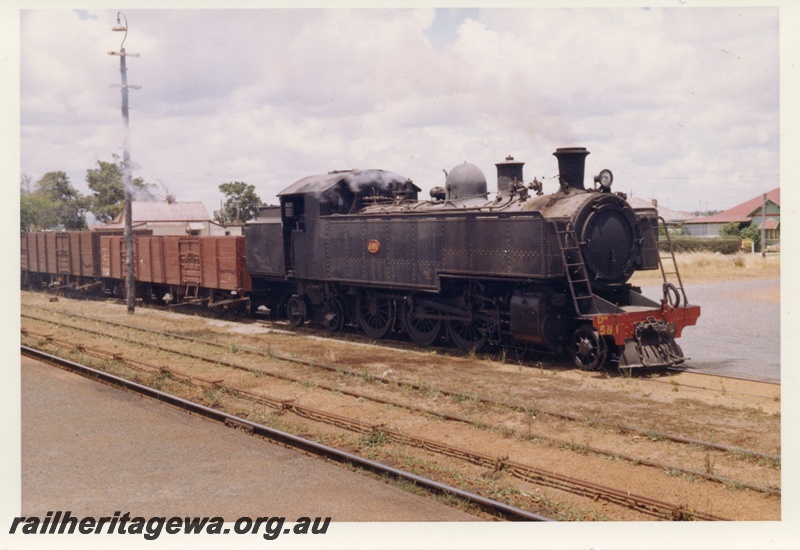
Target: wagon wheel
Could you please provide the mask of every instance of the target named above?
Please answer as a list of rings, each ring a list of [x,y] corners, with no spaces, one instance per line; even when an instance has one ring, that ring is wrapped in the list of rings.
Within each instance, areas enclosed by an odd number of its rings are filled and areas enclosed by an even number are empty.
[[[149,283],[137,283],[136,289],[136,293],[137,297],[141,298],[143,304],[147,305],[152,303],[153,291],[152,285]]]
[[[291,326],[296,328],[301,326],[306,322],[307,310],[305,302],[303,298],[295,295],[290,298],[287,304],[287,315],[290,322]]]
[[[244,319],[245,318],[249,318],[252,314],[252,300],[249,298],[247,298],[238,303],[233,304],[230,314],[235,317]]]
[[[380,339],[384,337],[391,327],[392,321],[394,317],[394,302],[388,298],[379,296],[374,292],[369,292],[358,295],[357,305],[356,309],[358,314],[359,325],[367,336],[374,339]]]
[[[607,353],[606,345],[604,341],[593,326],[588,325],[582,325],[575,330],[570,340],[569,349],[570,355],[575,365],[585,371],[589,371],[597,369],[604,363]]]
[[[341,330],[344,324],[345,313],[341,302],[338,298],[332,297],[327,300],[324,307],[322,318],[322,323],[326,330],[333,332],[337,332]]]
[[[424,306],[412,302],[404,301],[402,312],[407,334],[413,342],[421,346],[429,346],[437,339],[441,332],[442,323],[442,319],[418,318],[417,315],[423,312],[430,311]]]
[[[38,273],[29,273],[28,280],[28,288],[32,290],[41,290],[42,284],[43,284],[41,275]]]

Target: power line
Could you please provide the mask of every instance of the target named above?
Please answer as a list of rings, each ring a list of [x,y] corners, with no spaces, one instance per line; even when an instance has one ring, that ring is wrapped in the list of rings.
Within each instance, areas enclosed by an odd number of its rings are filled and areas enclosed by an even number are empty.
[[[633,179],[666,180],[678,180],[701,179],[709,179],[707,178],[723,179],[754,178],[771,177],[776,178],[780,177],[780,174],[726,174],[722,175],[709,175],[687,176],[679,176],[661,177],[646,175],[626,175],[626,179]]]

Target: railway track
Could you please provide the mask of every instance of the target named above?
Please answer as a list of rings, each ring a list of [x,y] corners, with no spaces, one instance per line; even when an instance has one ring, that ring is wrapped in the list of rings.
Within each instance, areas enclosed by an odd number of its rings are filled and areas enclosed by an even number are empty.
[[[213,381],[190,376],[167,368],[149,365],[153,372],[168,373],[191,384],[220,388],[234,395],[280,410],[290,410],[299,416],[333,424],[361,433],[379,433],[401,444],[416,446],[444,455],[458,458],[499,471],[506,471],[520,479],[603,500],[663,519],[712,521],[726,519],[702,511],[690,510],[675,504],[508,460],[500,460],[489,455],[412,436],[380,426],[262,395],[256,395]],[[255,423],[191,401],[25,346],[21,346],[22,353],[33,357],[138,393],[260,436],[339,462],[348,463],[373,472],[412,482],[429,490],[458,497],[497,517],[512,520],[547,521],[547,517],[446,485],[346,452]],[[120,354],[107,352],[107,356],[119,360],[126,360]],[[102,350],[84,350],[90,354],[103,354]]]
[[[599,426],[650,438],[670,441],[767,461],[774,463],[780,463],[780,456],[742,448],[639,427],[632,425],[610,422],[594,417],[586,417],[561,411],[537,408],[537,413],[581,424]],[[388,385],[402,385],[418,391],[432,391],[459,400],[469,400],[520,412],[521,406],[517,404],[473,394],[466,394],[428,385],[401,382],[377,375],[369,375],[370,381]],[[238,347],[240,351],[262,357],[267,357],[355,377],[362,375],[337,365],[332,365],[271,351],[267,353],[246,347]],[[97,322],[101,322],[127,329],[134,329],[141,332],[163,337],[191,342],[223,349],[227,345],[215,342],[164,331],[160,331],[101,320],[96,318],[70,314],[70,316]],[[682,469],[677,467],[645,460],[638,457],[629,457],[629,460],[661,468]],[[221,362],[203,355],[179,352],[163,347],[164,351],[182,354],[202,361]],[[717,476],[713,476],[697,471],[686,471],[692,474],[726,483],[733,481]],[[744,483],[746,487],[763,492],[778,493],[775,489]],[[619,456],[619,453],[587,448],[591,452]],[[449,416],[448,419],[463,422],[470,422],[462,417]],[[69,328],[92,332],[86,328],[71,326]],[[236,364],[227,363],[230,368],[243,368]],[[40,321],[53,323],[50,319],[35,318]],[[297,382],[301,380],[290,377],[283,377]],[[428,414],[436,414],[429,411],[419,411]],[[359,394],[352,394],[356,397],[366,397]],[[131,339],[131,343],[142,343]]]
[[[358,423],[351,419],[339,417],[326,417],[324,412],[294,407],[278,400],[273,402],[273,408],[287,410],[291,409],[293,413],[320,421],[326,421],[333,425],[346,426],[352,431],[363,434],[373,434],[380,433],[380,435],[399,444],[413,446],[453,457],[488,468],[504,471],[520,480],[528,481],[534,478],[540,483],[566,490],[567,485],[553,472],[544,471],[545,477],[541,476],[542,468],[534,470],[527,466],[513,461],[504,460],[479,453],[472,453],[464,449],[440,446],[434,441],[427,441],[423,438],[409,439],[406,434],[393,432],[385,427]],[[226,363],[206,350],[201,350],[199,346],[225,347],[223,345],[194,338],[187,338],[181,335],[166,333],[162,331],[143,330],[119,323],[116,328],[121,328],[129,332],[133,329],[148,336],[146,343],[129,338],[130,343],[152,347],[157,338],[151,336],[173,340],[185,340],[197,345],[199,350],[192,359],[208,361],[222,365]],[[647,498],[635,498],[637,504],[632,506],[660,518],[671,517],[683,517],[686,512],[674,505],[670,506],[646,504]],[[589,485],[572,485],[571,491],[612,502],[616,499],[620,499],[622,495],[612,496],[612,491],[599,492],[609,488],[595,487],[590,482]],[[306,365],[310,363],[297,358],[282,357],[273,351],[265,353],[239,347],[237,353],[251,353],[262,358],[278,359],[297,364]],[[343,373],[341,368],[316,364],[313,368]],[[217,381],[207,380],[199,383],[220,388],[221,384]],[[109,329],[102,329],[94,331],[98,336],[109,336]],[[236,388],[225,388],[224,390],[232,395],[244,393],[237,392]],[[152,372],[164,368],[150,364],[149,368]],[[770,492],[770,488],[761,488],[754,486],[750,489]],[[737,483],[720,477],[718,481],[728,484]],[[372,380],[381,384],[397,384],[397,382]],[[677,470],[677,468],[656,464],[652,464],[657,467]],[[170,373],[170,377],[181,378],[181,373]],[[352,395],[361,399],[366,397],[355,392]],[[465,422],[464,418],[450,418],[450,420]],[[71,327],[75,330],[86,330],[86,327]],[[436,414],[435,411],[422,411],[423,414]],[[43,322],[54,322],[51,318],[45,320],[39,319]],[[402,403],[394,402],[392,406],[402,406]],[[354,377],[358,374],[350,372],[347,376]],[[228,367],[239,368],[234,363]],[[124,338],[114,337],[115,342]],[[69,324],[61,328],[70,328]],[[625,498],[630,498],[626,491]],[[708,480],[714,476],[706,476]],[[114,355],[106,353],[107,357]],[[302,382],[299,378],[295,382]],[[639,460],[632,457],[630,460]],[[68,342],[63,345],[69,346]]]
[[[750,377],[742,375],[731,374],[727,374],[706,370],[682,367],[670,367],[664,370],[669,372],[682,373],[689,373],[712,377],[747,381],[773,385],[780,385],[780,382],[754,377]]]
[[[254,317],[247,319],[234,315],[226,316],[226,319],[242,322],[253,322],[273,330],[296,334],[309,334],[339,341],[358,341],[382,347],[394,347],[404,350],[419,351],[419,346],[389,335],[378,341],[368,338],[353,328],[344,328],[339,332],[333,333],[324,329],[307,326],[293,328],[285,321],[281,322],[260,318],[254,313]],[[695,374],[718,378],[725,378],[776,385],[780,382],[739,375],[732,375],[680,366],[657,369],[662,372]],[[205,307],[187,303],[181,303],[177,307],[181,310],[218,319],[221,315]],[[468,353],[451,346],[446,347],[433,344],[425,348],[441,354],[451,354],[455,356],[462,356]],[[491,358],[504,357],[509,353],[513,354],[515,350],[503,348],[500,352],[492,351],[480,353],[480,357]],[[628,374],[612,373],[611,376],[650,376],[648,369],[635,369]],[[115,298],[86,296],[79,299],[98,301],[110,301],[121,304],[125,303],[123,299]],[[176,306],[164,306],[150,303],[146,307],[160,309],[166,311],[174,311]],[[711,391],[725,391],[718,388],[692,385],[678,382],[678,386],[697,387]],[[549,352],[541,351],[540,359],[549,360],[558,357]],[[52,291],[46,290],[41,292],[60,295],[60,289]],[[564,361],[564,368],[569,369],[574,368],[570,362]]]
[[[196,362],[203,361],[216,368],[204,367],[200,370],[216,372],[206,380],[195,380],[198,384],[213,387],[227,395],[237,394],[237,387],[223,388],[223,368],[248,372],[257,377],[274,374],[253,369],[252,365],[265,366],[276,361],[287,364],[287,371],[297,375],[293,378],[284,378],[298,385],[313,386],[319,389],[325,389],[320,376],[307,378],[307,373],[312,371],[327,372],[336,377],[343,377],[354,382],[343,381],[338,388],[331,386],[327,391],[350,395],[360,401],[365,400],[383,403],[392,408],[404,408],[424,416],[428,416],[472,426],[487,431],[499,431],[503,429],[500,425],[486,424],[498,411],[488,415],[480,414],[477,421],[460,415],[419,407],[409,406],[415,392],[419,394],[428,393],[449,397],[466,411],[478,404],[524,413],[531,411],[517,404],[509,403],[441,390],[432,386],[424,380],[417,384],[403,382],[393,378],[384,378],[362,371],[349,371],[327,361],[320,362],[278,352],[275,347],[260,350],[246,348],[239,342],[228,338],[227,333],[223,343],[188,337],[184,334],[177,334],[131,326],[125,323],[109,323],[105,320],[58,310],[59,315],[71,316],[76,323],[84,326],[61,322],[58,329],[41,331],[52,337],[52,342],[56,343],[73,330],[86,331],[93,332],[97,338],[105,338],[121,343],[111,348],[123,350],[127,347],[121,342],[126,339],[134,346],[142,346],[146,349],[164,348],[165,353],[181,353],[167,348],[171,346],[183,349],[194,348],[194,354],[190,355]],[[554,474],[545,479],[531,475],[531,468],[523,461],[509,460],[507,456],[492,456],[474,452],[465,447],[449,446],[441,447],[436,440],[423,437],[409,439],[405,430],[394,434],[387,426],[367,423],[362,425],[357,422],[360,418],[344,415],[326,417],[326,411],[310,410],[288,404],[284,398],[277,397],[272,408],[317,422],[325,422],[332,426],[346,426],[348,430],[368,438],[377,435],[396,445],[419,448],[428,452],[457,459],[462,462],[479,466],[485,470],[501,472],[520,480],[521,486],[535,482],[563,491],[586,495],[591,499],[613,503],[616,497],[598,495],[598,487],[574,485],[570,490]],[[687,517],[687,510],[673,504],[647,511],[646,497],[638,500],[639,504],[629,507],[658,518]],[[605,456],[610,460],[627,460],[632,463],[650,466],[659,470],[669,471],[668,476],[681,472],[680,468],[654,461],[650,463],[635,456],[626,456],[613,452],[605,452]],[[550,437],[547,445],[567,447],[575,454],[599,454],[605,451],[580,444],[576,445],[574,438],[560,439]],[[402,396],[398,399],[381,399],[359,391],[342,391],[342,387],[390,386],[397,389],[388,389],[388,395]],[[722,476],[706,475],[699,471],[682,470],[683,474],[694,477],[714,480],[727,486],[743,488],[747,485]],[[771,461],[772,455],[762,453],[747,453],[745,449],[730,447],[725,452],[749,462],[756,460]],[[595,419],[565,413],[570,422],[589,430],[596,429],[598,425]],[[158,370],[165,374],[169,371],[158,365],[169,365],[181,362],[168,359],[159,359],[144,367],[151,372]],[[770,485],[761,487],[752,483],[747,489],[779,495],[780,489]],[[536,446],[549,437],[529,432],[528,437]],[[295,341],[296,334],[278,342],[293,341],[299,346],[307,346],[305,337]],[[47,318],[38,317],[40,323],[60,323],[58,319],[49,314]],[[503,436],[524,439],[525,434],[505,430]],[[543,417],[553,412],[558,419],[558,411],[543,411],[537,406],[536,415]],[[145,354],[134,352],[125,360],[135,362]],[[113,357],[116,352],[108,349],[97,356]],[[180,371],[167,374],[168,379],[181,379]],[[60,343],[65,347],[77,349],[75,345],[65,342]],[[697,447],[694,441],[682,443],[689,447]],[[88,342],[90,338],[80,337],[76,341]],[[291,368],[291,364],[309,368],[305,369]],[[539,467],[546,475],[554,472]],[[208,322],[198,320],[197,325],[202,326]],[[647,430],[632,433],[653,434]],[[248,399],[239,392],[237,399]],[[358,344],[354,349],[362,350],[363,344]],[[222,357],[232,357],[232,361],[221,360]],[[408,398],[400,395],[410,390]],[[659,436],[650,439],[664,441]],[[316,399],[310,393],[308,400]],[[479,489],[482,494],[486,494],[485,489]],[[235,356],[227,355],[235,350]],[[656,441],[655,446],[664,444]],[[212,321],[210,327],[218,324]],[[595,481],[592,477],[584,479]],[[190,332],[184,326],[184,332]],[[94,351],[87,349],[83,353]],[[623,491],[627,498],[628,492]]]
[[[485,513],[497,518],[512,521],[552,521],[548,518],[536,513],[518,508],[438,482],[328,446],[250,421],[117,376],[25,346],[21,346],[21,353],[44,362],[58,366],[87,377],[139,394],[184,410],[264,438],[288,447],[344,464],[350,465],[376,474],[410,482],[433,493],[450,495],[467,502]]]
[[[286,321],[277,321],[261,318],[255,313],[249,320],[232,314],[226,318],[240,322],[253,322],[272,330],[285,331],[289,333],[310,334],[315,336],[349,342],[356,341],[378,346],[419,352],[420,347],[397,336],[388,335],[379,341],[371,339],[353,327],[344,327],[340,332],[331,332],[321,328],[308,325],[294,328]],[[780,385],[780,382],[753,377],[703,370],[682,366],[676,366],[656,369],[656,372],[687,373],[719,378],[755,382],[772,385]],[[537,359],[551,362],[556,367],[570,370],[574,368],[571,362],[565,359],[562,362],[556,354],[542,350],[536,352]],[[432,344],[425,348],[441,354],[452,355],[457,357],[469,354],[455,347]],[[514,348],[503,348],[499,350],[491,350],[479,353],[482,358],[495,359],[515,354]],[[611,376],[623,376],[650,377],[653,372],[648,369],[634,369],[628,373],[615,372],[612,366],[610,371],[605,371]],[[218,318],[220,315],[205,307],[180,304],[181,308],[199,314]],[[678,386],[697,387],[711,391],[724,391],[718,388],[692,385],[678,382]],[[174,310],[174,307],[149,304],[148,307],[161,308],[165,310]],[[530,360],[529,354],[523,354],[521,359]],[[114,299],[113,301],[124,304],[122,299]]]

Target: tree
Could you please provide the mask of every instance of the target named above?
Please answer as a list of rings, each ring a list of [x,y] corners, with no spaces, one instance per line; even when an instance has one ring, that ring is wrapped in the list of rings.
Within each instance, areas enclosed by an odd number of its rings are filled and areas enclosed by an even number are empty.
[[[744,240],[752,240],[755,245],[755,250],[760,250],[760,241],[761,239],[760,230],[757,226],[750,224],[744,225],[738,222],[731,222],[724,225],[720,230],[720,236],[732,236]]]
[[[761,242],[761,233],[759,227],[755,225],[749,225],[742,229],[739,234],[740,238],[752,240],[754,243],[754,247],[756,251],[761,251],[760,240]]]
[[[243,182],[236,181],[219,185],[219,190],[225,195],[226,199],[222,209],[214,212],[214,217],[217,222],[223,225],[227,225],[235,222],[244,223],[257,217],[259,208],[263,203],[260,198],[256,195],[254,186]]]
[[[97,159],[97,168],[87,170],[86,181],[93,194],[89,199],[89,209],[101,223],[108,223],[114,220],[122,212],[124,205],[124,188],[123,181],[124,165],[117,155],[112,155],[114,162],[105,162]],[[154,184],[146,184],[142,178],[133,178],[131,194],[134,200],[153,201],[155,197],[152,190]]]
[[[22,174],[20,180],[20,193],[24,195],[25,194],[30,194],[33,190],[33,184],[32,177],[28,174]]]
[[[27,193],[22,193],[20,197],[20,227],[21,231],[29,231],[49,229],[58,225],[57,210],[58,205],[43,195],[32,192]]]
[[[736,222],[729,222],[724,225],[720,230],[720,236],[730,236],[739,237],[741,229],[740,223]]]
[[[65,230],[82,230],[87,228],[86,219],[87,201],[85,197],[72,186],[68,177],[64,172],[47,172],[37,183],[37,193],[41,194],[57,204],[57,217],[59,222]]]
[[[20,215],[21,229],[26,230],[63,228],[65,230],[81,230],[86,229],[86,212],[87,200],[71,184],[68,176],[63,172],[47,172],[35,185],[31,191],[30,176],[23,176],[21,180]]]

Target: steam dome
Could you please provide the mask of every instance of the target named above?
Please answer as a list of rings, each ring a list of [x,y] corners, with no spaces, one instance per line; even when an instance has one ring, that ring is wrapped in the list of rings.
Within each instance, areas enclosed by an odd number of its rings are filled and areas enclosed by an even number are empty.
[[[447,200],[458,200],[487,195],[487,181],[485,176],[481,170],[474,165],[465,162],[453,168],[448,174],[446,180],[446,196]]]

